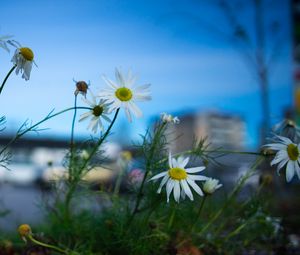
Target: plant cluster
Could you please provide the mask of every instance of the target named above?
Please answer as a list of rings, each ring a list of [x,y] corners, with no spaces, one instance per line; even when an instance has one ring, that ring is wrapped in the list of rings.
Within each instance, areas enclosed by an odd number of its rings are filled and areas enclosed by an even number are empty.
[[[125,75],[117,68],[114,81],[103,75],[107,87],[96,93],[91,91],[90,84],[84,81],[75,81],[74,106],[58,112],[51,111],[46,117],[34,124],[26,122],[20,127],[15,136],[0,152],[2,166],[9,167],[10,153],[10,146],[28,132],[40,130],[39,125],[68,111],[73,111],[70,145],[69,151],[65,158],[65,172],[53,186],[56,196],[52,202],[46,205],[46,219],[44,224],[32,228],[27,224],[20,225],[18,232],[26,244],[27,254],[36,249],[42,254],[155,254],[242,254],[249,250],[273,251],[277,241],[280,240],[282,227],[279,218],[270,216],[268,202],[266,188],[273,176],[263,176],[261,183],[255,191],[245,199],[240,199],[239,194],[249,178],[258,174],[263,162],[272,158],[271,165],[277,165],[278,172],[285,170],[286,181],[290,182],[296,174],[300,179],[300,144],[298,144],[298,128],[293,124],[284,122],[277,126],[272,142],[263,146],[260,152],[247,152],[229,151],[211,148],[205,139],[197,142],[190,150],[175,154],[170,151],[168,138],[169,127],[180,123],[179,118],[163,112],[153,127],[149,128],[141,138],[140,144],[134,144],[135,157],[139,159],[140,168],[130,169],[133,156],[130,152],[123,152],[118,163],[120,170],[112,187],[104,186],[95,191],[86,189],[85,177],[90,171],[105,164],[104,146],[118,118],[120,111],[124,111],[128,120],[132,123],[132,117],[142,117],[142,112],[136,103],[140,101],[147,101],[151,99],[150,84],[136,86],[136,78],[130,71]],[[257,156],[252,166],[238,181],[229,193],[223,192],[224,196],[215,196],[226,187],[220,181],[209,176],[206,165],[216,162],[217,156],[230,153],[239,154],[251,154]],[[32,67],[35,63],[33,50],[4,35],[0,40],[0,47],[9,52],[10,47],[16,48],[12,60],[13,66],[4,79],[0,88],[0,96],[9,77],[14,71],[28,82]],[[75,128],[78,111],[87,111],[80,115],[79,122],[89,120],[88,128],[93,134],[93,138],[80,145],[75,142]],[[82,208],[80,203],[96,195],[101,208]],[[127,192],[121,192],[123,180],[127,180]],[[79,96],[87,106],[78,106],[77,100]],[[5,124],[5,116],[0,118],[1,132]],[[286,132],[286,128],[293,129],[292,136]]]

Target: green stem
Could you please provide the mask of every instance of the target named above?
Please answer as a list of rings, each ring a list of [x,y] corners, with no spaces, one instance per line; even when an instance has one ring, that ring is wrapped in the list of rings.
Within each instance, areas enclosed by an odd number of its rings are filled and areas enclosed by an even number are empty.
[[[120,172],[119,170],[117,178],[113,193],[116,198],[119,193],[120,189],[120,188],[124,174],[126,170],[127,168],[128,170],[128,163],[127,161],[125,162],[126,161],[122,162],[121,160],[120,167]]]
[[[109,133],[116,119],[119,112],[120,108],[118,108],[110,125],[103,136],[99,139],[96,145],[93,149],[89,154],[89,155],[85,161],[82,167],[81,166],[81,170],[86,168],[87,165],[90,160],[94,155],[97,151],[99,147],[103,142]]]
[[[14,65],[10,70],[4,79],[0,88],[0,95],[2,91],[6,82],[10,75],[14,70],[17,66],[18,65]]]
[[[251,197],[244,202],[243,203],[241,206],[241,210],[245,207],[255,198],[259,196],[261,191],[264,186],[264,183],[261,183],[259,187],[255,193],[255,194],[251,195],[253,196]],[[214,235],[218,236],[221,231],[227,224],[230,219],[228,216],[219,226],[216,230],[214,234]],[[240,212],[236,213],[239,214],[239,213]]]
[[[177,207],[177,203],[173,208],[172,213],[169,220],[168,225],[168,229],[170,230],[173,224],[175,218]]]
[[[263,153],[251,152],[238,151],[228,150],[203,150],[203,153],[221,153],[232,154],[249,155],[263,156],[264,157],[268,156],[272,156],[272,154],[269,154],[267,155]],[[194,154],[194,150],[188,150],[186,151],[174,154],[172,155],[175,157],[183,155],[187,155]],[[159,161],[159,163],[160,163],[164,162],[168,160],[168,157],[165,158]]]
[[[156,148],[156,145],[157,141],[160,137],[160,136],[166,125],[166,123],[161,123],[163,124],[159,127],[158,131],[153,138],[154,142],[150,150],[150,154],[148,159],[147,160],[146,166],[145,168],[146,170],[140,187],[138,192],[135,205],[132,213],[128,221],[128,225],[130,225],[135,215],[138,211],[139,206],[143,195],[142,194],[145,182],[149,173],[151,164],[152,164],[152,159],[154,155],[154,152]]]
[[[219,210],[211,219],[201,230],[200,233],[202,233],[206,231],[211,225],[214,221],[215,222],[223,212],[229,205],[231,202],[235,197],[243,186],[248,178],[252,176],[257,166],[262,162],[263,158],[261,157],[259,157],[253,165],[247,172],[240,180],[233,191],[232,192],[229,196],[227,200],[224,204]]]
[[[118,108],[110,125],[103,136],[99,139],[97,143],[89,154],[89,156],[85,160],[79,171],[79,173],[82,173],[83,169],[84,170],[91,159],[97,151],[99,147],[103,142],[109,133],[111,129],[114,124],[120,109]],[[65,205],[65,218],[68,219],[70,218],[70,205],[73,195],[73,194],[76,189],[77,184],[80,180],[81,179],[79,175],[73,180],[72,181],[71,186],[66,196]]]
[[[74,133],[75,123],[77,111],[77,95],[75,95],[74,106],[74,113],[72,122],[71,133],[71,139],[70,143],[71,149],[71,156],[74,148]]]
[[[228,234],[224,240],[225,241],[226,241],[232,237],[236,235],[248,224],[248,219],[247,221],[239,226],[233,231]]]
[[[46,244],[37,240],[32,237],[32,235],[28,235],[27,237],[34,243],[41,246],[55,250],[61,253],[68,254],[69,254],[68,252],[60,248],[53,245]]]
[[[192,223],[191,231],[193,231],[197,223],[198,219],[199,219],[203,208],[207,197],[205,194],[201,202],[196,218],[193,224]]]
[[[74,106],[74,113],[72,123],[71,131],[70,148],[70,155],[69,170],[69,178],[73,177],[72,176],[72,174],[70,174],[72,172],[73,168],[74,149],[74,135],[75,123],[77,111],[77,95],[75,95]]]
[[[57,113],[48,115],[43,119],[25,130],[21,132],[18,132],[16,136],[0,151],[0,155],[5,151],[6,151],[8,147],[12,144],[18,139],[24,135],[28,132],[32,131],[35,128],[42,123],[54,117],[66,112],[74,109],[74,107],[70,107],[72,108],[68,108]],[[87,107],[77,107],[77,109],[86,109],[91,110],[91,108]]]

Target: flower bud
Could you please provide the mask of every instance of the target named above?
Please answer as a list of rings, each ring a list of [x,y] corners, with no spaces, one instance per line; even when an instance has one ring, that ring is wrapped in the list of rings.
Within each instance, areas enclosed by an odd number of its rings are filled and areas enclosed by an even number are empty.
[[[216,190],[222,186],[222,184],[219,184],[219,180],[211,178],[208,178],[205,182],[203,186],[203,192],[204,190],[205,194],[210,195],[216,191]]]
[[[178,117],[177,116],[173,117],[171,114],[163,113],[161,115],[161,120],[166,123],[170,123],[179,124],[180,121]]]

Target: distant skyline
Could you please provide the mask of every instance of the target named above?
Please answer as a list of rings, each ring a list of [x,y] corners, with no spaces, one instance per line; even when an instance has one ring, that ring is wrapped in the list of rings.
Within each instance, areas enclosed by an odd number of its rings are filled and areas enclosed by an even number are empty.
[[[114,80],[114,69],[119,66],[126,72],[130,67],[139,77],[137,84],[152,83],[152,101],[139,104],[144,113],[143,119],[135,119],[128,126],[123,111],[114,132],[129,137],[123,130],[128,130],[134,139],[147,128],[150,119],[164,112],[176,114],[190,111],[194,112],[211,110],[238,115],[247,122],[247,145],[252,147],[257,146],[261,117],[259,87],[238,53],[227,41],[210,29],[210,25],[227,33],[230,27],[215,1],[123,1],[119,0],[107,1],[57,1],[38,1],[28,0],[25,5],[23,1],[8,1],[1,3],[0,35],[10,34],[23,45],[33,49],[38,68],[33,67],[31,78],[27,83],[19,76],[11,75],[0,98],[1,115],[7,116],[7,133],[15,130],[27,119],[37,122],[44,117],[54,108],[58,111],[73,106],[75,85],[72,79],[90,81],[92,90],[96,92],[106,86],[100,77],[103,73]],[[284,108],[291,107],[293,98],[291,25],[290,20],[290,1],[273,1],[267,9],[268,18],[277,17],[281,26],[282,44],[270,76],[270,98],[272,123],[280,122]],[[70,132],[72,113],[68,113],[46,123],[40,127],[49,127],[51,130],[40,132],[41,136],[51,136],[68,137]],[[10,61],[13,51],[9,54],[0,50],[0,76],[1,82],[11,67]],[[252,27],[252,18],[251,1],[244,1],[242,24]],[[88,137],[91,133],[85,129],[89,123],[83,122],[76,126],[77,135]]]

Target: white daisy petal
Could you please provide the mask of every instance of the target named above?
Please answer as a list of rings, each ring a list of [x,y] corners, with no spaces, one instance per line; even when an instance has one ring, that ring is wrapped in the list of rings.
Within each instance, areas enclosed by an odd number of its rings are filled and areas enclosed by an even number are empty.
[[[283,142],[288,145],[289,144],[293,143],[289,138],[277,135],[275,136],[278,138]]]
[[[87,112],[83,114],[81,114],[79,121],[80,122],[93,115],[91,111]]]
[[[286,145],[285,144],[273,143],[271,144],[267,144],[263,147],[269,147],[270,149],[277,150],[282,150],[286,148]]]
[[[88,105],[92,108],[96,105],[87,99],[86,98],[82,98],[82,101]]]
[[[194,200],[193,195],[186,181],[187,180],[181,180],[180,185],[181,183],[182,188],[184,191],[184,192],[190,199],[191,200],[193,201]]]
[[[135,94],[134,97],[136,100],[137,101],[150,101],[152,99],[151,95],[145,94]]]
[[[166,176],[168,172],[166,171],[167,172],[163,172],[156,175],[152,177],[149,181],[155,180],[165,176],[165,174]]]
[[[103,74],[102,78],[105,82],[105,83],[111,87],[113,89],[118,89],[119,87],[120,86],[116,84],[105,76]]]
[[[102,115],[102,118],[108,122],[111,123],[111,122],[110,118],[105,115]]]
[[[203,171],[205,168],[203,165],[202,167],[198,167],[188,168],[186,170],[187,173],[195,173]]]
[[[182,188],[181,190],[181,196],[182,200],[184,200],[186,196],[186,194],[184,190]]]
[[[193,188],[195,192],[199,194],[201,196],[203,196],[204,195],[200,187],[192,180],[188,177],[187,179],[186,179],[189,185]]]
[[[169,178],[170,177],[166,174],[162,180],[159,187],[157,191],[157,193],[161,193],[162,187],[165,185]]]
[[[189,161],[189,157],[185,158],[184,158],[178,163],[180,168],[185,168],[185,167]]]
[[[126,116],[129,122],[132,122],[131,114],[128,108],[125,108],[125,110]]]
[[[295,161],[294,165],[295,163],[295,170],[298,177],[300,180],[300,167],[298,161]]]
[[[135,116],[139,118],[143,116],[142,112],[133,102],[129,102],[129,107],[134,114]]]
[[[142,85],[134,87],[134,88],[137,93],[141,92],[142,93],[146,91],[149,91],[149,89],[151,85],[152,84],[146,84]]]
[[[180,195],[180,185],[179,181],[173,181],[175,182],[174,187],[173,193],[175,201],[179,203]]]
[[[200,175],[189,175],[189,177],[191,180],[198,181],[204,181],[210,178],[208,178],[208,177]]]
[[[172,160],[171,152],[169,152],[168,160],[169,164],[169,167],[172,168],[173,167]]]
[[[281,161],[278,165],[277,170],[278,175],[281,168],[282,169],[286,164],[289,160],[287,159],[285,159]]]
[[[286,181],[289,182],[291,181],[295,173],[295,168],[294,163],[293,161],[289,161],[286,168]]]
[[[175,183],[175,181],[171,179],[168,180],[170,181],[168,181],[166,186],[167,196],[167,202],[169,202],[169,198],[170,194],[172,191],[174,187]]]
[[[172,158],[172,163],[173,167],[178,167],[177,160],[174,158]]]
[[[116,67],[115,72],[116,81],[123,87],[124,86],[126,86],[124,79],[122,75],[118,69]]]

